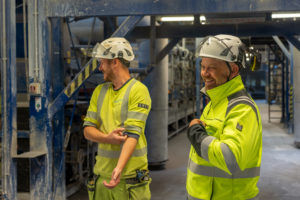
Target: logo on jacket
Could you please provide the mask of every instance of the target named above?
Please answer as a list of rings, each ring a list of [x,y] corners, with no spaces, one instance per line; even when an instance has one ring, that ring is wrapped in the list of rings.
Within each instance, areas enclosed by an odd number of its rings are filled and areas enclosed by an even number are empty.
[[[138,107],[142,108],[149,109],[149,106],[145,104],[140,103],[139,102]]]
[[[236,129],[240,131],[242,131],[243,127],[243,126],[238,123],[237,124]]]

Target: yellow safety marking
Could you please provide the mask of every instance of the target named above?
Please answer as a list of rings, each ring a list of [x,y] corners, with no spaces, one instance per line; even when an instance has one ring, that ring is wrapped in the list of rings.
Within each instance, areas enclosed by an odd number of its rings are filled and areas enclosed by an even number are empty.
[[[93,68],[92,66],[93,70],[94,71],[97,67],[97,60],[95,59],[94,58],[92,62]]]
[[[76,79],[73,80],[69,87],[65,89],[64,93],[69,97],[73,94],[76,89],[83,83],[83,81],[87,79],[90,75],[97,67],[97,60],[95,59],[93,59],[91,64],[84,69],[85,70],[81,72]],[[91,69],[92,66],[92,71]]]
[[[78,82],[77,87],[80,86],[83,81],[82,77],[82,73],[80,73],[78,77]]]
[[[75,82],[74,80],[71,84],[71,89],[70,96],[75,90]]]
[[[66,58],[67,64],[69,64],[71,63],[71,52],[69,51],[67,51],[67,60]]]
[[[89,67],[86,67],[85,70],[85,75],[84,79],[87,79],[89,76]]]
[[[293,119],[293,111],[294,113],[293,104],[293,88],[291,85],[289,92],[289,96],[290,94],[289,99],[289,105],[290,107],[289,106],[290,115],[290,119]]]

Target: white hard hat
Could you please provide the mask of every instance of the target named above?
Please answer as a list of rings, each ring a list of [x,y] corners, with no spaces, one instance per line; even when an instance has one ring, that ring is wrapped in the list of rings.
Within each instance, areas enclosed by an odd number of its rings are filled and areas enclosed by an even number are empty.
[[[134,54],[131,46],[129,42],[124,38],[116,37],[111,37],[113,38],[109,38],[100,43],[97,43],[93,50],[93,57],[98,58],[111,59],[118,58],[122,58],[125,60],[130,61],[134,60]]]
[[[198,51],[196,56],[214,58],[226,61],[227,62],[231,62],[238,63],[240,67],[246,68],[245,67],[245,55],[244,50],[245,48],[243,44],[239,38],[231,35],[218,35],[214,36],[209,36],[203,39],[198,48]]]

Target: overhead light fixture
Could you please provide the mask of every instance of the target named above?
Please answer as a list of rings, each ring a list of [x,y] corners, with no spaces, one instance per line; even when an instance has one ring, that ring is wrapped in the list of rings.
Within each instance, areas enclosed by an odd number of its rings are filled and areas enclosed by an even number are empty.
[[[272,13],[271,17],[274,19],[283,18],[295,18],[300,17],[300,13],[299,12],[297,13]]]
[[[206,17],[203,15],[201,15],[199,19],[201,24],[206,24]]]
[[[179,16],[175,17],[161,17],[160,21],[165,22],[174,22],[178,21],[176,22],[183,21],[194,21],[194,16]]]

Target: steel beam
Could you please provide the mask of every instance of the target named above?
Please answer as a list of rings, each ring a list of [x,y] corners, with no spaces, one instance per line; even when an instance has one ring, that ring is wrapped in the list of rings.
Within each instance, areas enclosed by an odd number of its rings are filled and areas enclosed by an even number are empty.
[[[96,59],[90,59],[88,62],[75,77],[68,85],[55,99],[49,106],[49,118],[51,119],[55,113],[61,110],[62,110],[63,106],[72,98],[88,78],[94,73],[97,68],[97,63]]]
[[[156,47],[155,49],[156,43],[156,18],[155,16],[151,16],[150,19],[150,38],[149,36],[150,40],[150,46],[149,44],[150,51],[149,49],[150,56],[149,54],[150,58],[150,63],[151,67],[154,67],[156,63],[155,64],[156,60]]]
[[[201,58],[199,57],[197,58],[196,59],[195,65],[196,69],[195,77],[196,83],[196,118],[200,118],[201,114],[200,103],[200,93],[201,87],[200,83],[201,75],[200,69],[201,70],[200,64],[201,66]]]
[[[62,109],[54,115],[52,120],[54,136],[53,134],[53,168],[54,186],[53,195],[54,195],[53,199],[58,200],[66,200],[66,188],[65,165],[65,155],[63,149],[65,131],[64,124],[64,109]],[[55,99],[64,88],[64,67],[62,61],[63,57],[62,53],[61,32],[62,18],[52,18],[51,21],[52,32],[51,43],[52,50],[51,55],[52,60],[51,64],[52,84],[53,91],[52,98]]]
[[[300,50],[300,43],[299,39],[294,36],[294,35],[287,35],[285,36],[289,42],[299,50]],[[299,35],[300,34],[295,34],[295,35]]]
[[[84,0],[86,1],[78,0],[47,0],[47,15],[50,17],[82,16],[112,16],[145,15],[172,15],[195,14],[218,13],[229,13],[260,12],[283,11],[300,11],[300,5],[298,0],[263,0],[265,1],[257,0],[242,0],[238,1],[234,0],[175,0],[171,1],[161,0],[128,0],[125,2],[118,0]]]
[[[288,41],[291,56],[290,61],[290,80],[289,97],[289,111],[290,117],[289,124],[289,128],[288,132],[290,133],[294,133],[294,112],[295,114],[294,105],[294,78],[293,80],[294,74],[294,46],[289,42]]]
[[[154,57],[149,60],[153,59],[152,64],[151,63],[149,64],[144,68],[135,68],[129,69],[130,73],[141,73],[146,74],[152,72],[152,71],[155,67],[157,65],[161,62],[164,58],[172,49],[181,39],[182,38],[173,38],[160,50],[160,52],[153,56]],[[150,56],[154,54],[155,54],[154,49],[150,47],[150,51],[152,49],[152,54],[150,52]],[[154,43],[151,45],[151,41],[149,46],[156,46],[155,45],[155,43]]]
[[[165,47],[160,51],[156,57],[156,64],[158,64],[173,48],[181,39],[182,38],[175,38],[171,39]]]
[[[30,152],[32,153],[36,152],[36,156],[30,157],[30,199],[33,200],[47,199],[48,200],[52,199],[53,191],[53,137],[52,124],[48,117],[48,104],[51,99],[50,92],[50,79],[51,81],[50,70],[49,35],[51,27],[45,13],[46,0],[28,0],[28,33],[29,41],[28,39],[29,55],[29,84],[36,83],[40,85],[40,93],[35,95],[30,95],[30,118],[29,122],[30,128]]]
[[[290,69],[291,67],[290,72],[291,72],[290,75],[290,82],[293,88],[293,80],[294,82],[293,77],[294,77],[293,73],[294,59],[293,51],[294,47],[295,46],[291,45],[293,44],[288,41],[290,53],[291,58],[290,59]]]
[[[285,55],[289,60],[291,59],[291,55],[287,48],[285,46],[279,38],[278,36],[272,36],[275,41],[277,44],[281,49]]]
[[[208,35],[227,34],[235,35],[240,37],[245,36],[274,36],[272,35],[282,36],[299,35],[300,31],[300,24],[299,20],[294,22],[281,22],[279,23],[273,22],[241,24],[217,24],[195,25],[162,25],[156,27],[156,38],[180,38],[187,37],[191,38],[198,37],[204,37]],[[151,26],[145,26],[141,27],[137,26],[130,34],[130,38],[141,39],[145,39],[150,37],[149,32],[150,34]]]
[[[17,137],[17,133],[16,112],[17,114],[16,106],[16,93],[17,89],[16,74],[16,24],[15,1],[7,0],[2,0],[0,3],[1,9],[0,26],[1,36],[1,83],[2,87],[1,94],[2,100],[1,104],[2,122],[2,139],[1,143],[2,155],[1,163],[2,167],[1,171],[2,185],[2,192],[5,199],[10,199],[15,200],[17,192],[16,161],[12,157],[12,155],[17,153],[16,143]]]
[[[128,33],[132,31],[132,30],[140,20],[145,16],[142,15],[138,15],[140,16],[128,16],[123,22],[111,36],[112,37],[125,37]]]

